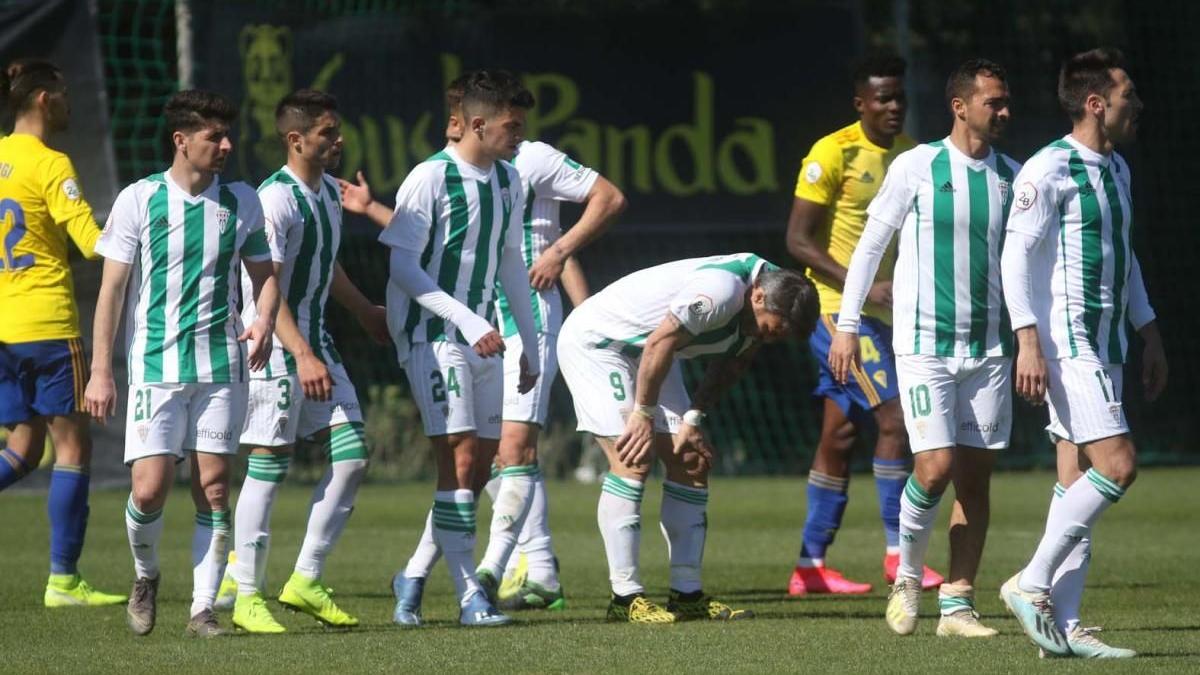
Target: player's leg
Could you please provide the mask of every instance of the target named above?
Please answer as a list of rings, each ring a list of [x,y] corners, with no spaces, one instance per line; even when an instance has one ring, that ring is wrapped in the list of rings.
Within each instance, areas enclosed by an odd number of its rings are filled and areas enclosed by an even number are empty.
[[[0,423],[9,430],[4,448],[0,448],[0,492],[14,484],[39,466],[44,451],[47,428],[45,419],[34,410],[33,403],[36,396],[36,369],[29,353],[29,345],[0,343]]]
[[[998,632],[982,624],[975,609],[975,581],[985,542],[990,518],[990,480],[998,453],[1008,446],[1011,429],[1012,411],[1011,359],[1004,357],[959,360],[957,449],[954,457],[953,476],[956,498],[950,522],[950,580],[939,589],[940,620],[937,631],[940,636],[990,637]]]
[[[358,625],[358,620],[345,612],[334,603],[322,581],[326,559],[340,537],[353,511],[357,492],[366,474],[368,463],[368,452],[358,397],[341,364],[332,364],[329,369],[335,386],[329,402],[305,402],[301,416],[300,435],[321,448],[330,463],[314,492],[310,506],[305,537],[292,575],[280,594],[280,602],[310,614],[326,625],[345,627]]]
[[[237,454],[240,437],[244,428],[249,386],[245,383],[217,384],[199,383],[184,386],[190,391],[188,425],[184,443],[190,457],[192,472],[192,497],[196,512],[191,551],[193,568],[193,595],[186,635],[196,637],[214,637],[225,633],[217,621],[214,611],[215,598],[226,567],[231,535],[232,520],[229,505],[229,487],[233,461]]]
[[[20,422],[10,422],[5,424],[8,430],[4,448],[0,450],[0,492],[21,480],[39,466],[44,452],[47,429],[46,420],[38,415]]]
[[[160,576],[158,545],[163,529],[163,510],[170,487],[174,480],[176,465],[184,456],[181,450],[188,421],[185,386],[162,384],[130,385],[128,396],[124,460],[131,470],[131,491],[125,510],[127,535],[134,563],[135,580],[127,607],[127,622],[134,634],[145,635],[153,630],[156,620],[156,599]]]
[[[1085,581],[1091,558],[1091,534],[1079,540],[1055,572],[1052,583],[1051,595],[1058,627],[1067,635],[1080,623],[1079,615]],[[1048,519],[1055,517],[1065,491],[1084,475],[1084,471],[1091,468],[1091,463],[1077,445],[1063,439],[1057,439],[1056,445],[1058,482],[1054,485]]]

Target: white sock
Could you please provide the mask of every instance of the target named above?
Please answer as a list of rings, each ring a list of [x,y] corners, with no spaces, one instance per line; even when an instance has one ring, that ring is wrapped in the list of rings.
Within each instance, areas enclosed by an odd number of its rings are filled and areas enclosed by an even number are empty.
[[[1080,622],[1080,610],[1085,581],[1091,558],[1091,536],[1081,539],[1071,550],[1064,561],[1055,572],[1051,589],[1051,596],[1055,611],[1056,624],[1065,634]],[[1054,509],[1065,490],[1060,484],[1056,484],[1051,508]]]
[[[645,591],[640,581],[639,560],[641,515],[640,511],[644,488],[644,482],[617,476],[609,472],[604,479],[597,511],[597,519],[605,546],[613,594],[625,596]]]
[[[517,543],[518,535],[523,527],[528,513],[535,482],[534,478],[538,471],[537,464],[506,467],[500,471],[500,487],[493,501],[493,509],[488,546],[478,568],[490,571],[497,579],[501,576]]]
[[[230,515],[227,510],[196,514],[194,531],[191,548],[193,569],[193,594],[190,616],[194,616],[205,609],[212,609],[217,592],[225,570],[230,534]]]
[[[425,526],[417,547],[407,564],[404,571],[404,576],[410,578],[427,578],[434,566],[441,556],[441,551],[434,537],[433,528],[433,513],[432,508],[427,514]]]
[[[501,471],[494,462],[490,469],[490,479],[485,485],[484,490],[490,499],[494,504],[498,496],[501,485]]]
[[[1103,511],[1122,497],[1125,491],[1092,467],[1067,490],[1051,510],[1044,535],[1033,557],[1021,574],[1018,583],[1021,590],[1028,592],[1049,592],[1055,571],[1061,566],[1070,552],[1081,540],[1090,536],[1091,527]]]
[[[527,517],[518,540],[519,550],[527,556],[527,579],[551,591],[556,590],[560,587],[548,520],[548,500],[544,477],[540,471],[537,475]],[[517,556],[511,556],[509,560],[509,569],[515,567]]]
[[[131,496],[127,502],[125,519],[129,544],[134,560],[136,578],[153,579],[159,577],[159,563],[157,546],[163,530],[163,510],[159,510],[148,514],[140,511],[135,507]]]
[[[330,465],[314,492],[309,513],[306,535],[294,568],[296,572],[314,580],[322,577],[325,560],[343,531],[354,508],[354,503],[358,488],[365,476],[367,464],[367,459],[335,459]]]
[[[237,581],[239,594],[246,595],[264,590],[266,565],[269,551],[270,533],[269,521],[275,498],[290,465],[290,457],[286,455],[249,455],[247,473],[238,498],[234,516],[234,545],[235,561],[230,567],[230,575]]]
[[[913,473],[906,482],[900,503],[900,561],[897,571],[897,577],[923,579],[924,562],[937,512],[941,494],[931,495],[919,485]]]
[[[707,531],[706,508],[708,497],[708,489],[688,486],[664,479],[660,519],[661,530],[667,542],[670,565],[670,588],[681,593],[693,593],[701,590],[701,567]]]
[[[433,535],[444,556],[462,607],[470,597],[481,590],[474,573],[474,558],[476,519],[476,507],[473,490],[468,489],[459,489],[451,491],[437,491],[432,511]]]

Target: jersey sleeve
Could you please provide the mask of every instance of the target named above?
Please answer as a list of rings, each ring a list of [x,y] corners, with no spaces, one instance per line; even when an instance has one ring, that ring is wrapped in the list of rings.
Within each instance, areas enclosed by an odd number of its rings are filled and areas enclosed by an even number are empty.
[[[69,159],[64,155],[58,155],[46,165],[43,184],[44,190],[43,197],[47,205],[49,214],[54,222],[64,226],[70,237],[86,258],[93,259],[97,257],[95,247],[101,233],[90,206],[83,196],[75,169]]]
[[[579,203],[585,201],[599,174],[594,170],[575,161],[566,154],[545,143],[535,142],[524,148],[532,155],[529,174],[527,178],[534,194],[560,201],[567,201]]]
[[[670,301],[669,311],[690,334],[695,337],[723,326],[736,317],[741,310],[744,302],[745,287],[735,275],[721,270],[704,270],[693,275],[684,286]]]
[[[525,202],[528,197],[525,193],[518,173],[515,169],[510,172],[510,193],[512,201],[512,207],[509,214],[509,222],[505,234],[504,247],[513,249],[519,253],[523,245],[523,217]]]
[[[1048,170],[1044,163],[1035,158],[1026,164],[1015,178],[1014,195],[1007,222],[1006,229],[1011,232],[1021,233],[1040,241],[1057,221],[1059,212],[1058,173]]]
[[[110,211],[108,219],[94,247],[95,252],[106,258],[131,265],[135,260],[139,247],[141,230],[144,223],[144,216],[141,203],[138,197],[138,188],[135,184],[127,187],[120,192]]]
[[[276,263],[286,262],[290,230],[299,219],[295,202],[284,190],[276,188],[276,183],[257,193],[263,210],[264,232],[271,260]]]
[[[379,241],[387,246],[421,253],[428,242],[435,217],[438,186],[437,174],[432,170],[434,163],[430,162],[418,166],[406,177],[396,194],[396,205],[391,221],[379,236]]]
[[[242,229],[243,238],[239,250],[239,256],[243,261],[260,262],[272,259],[272,253],[267,240],[264,223],[264,210],[257,194],[247,186],[245,190],[239,190],[238,199],[238,227]]]
[[[832,137],[826,137],[817,141],[803,160],[795,191],[795,196],[820,205],[829,206],[835,202],[842,181],[843,159],[841,150]]]
[[[868,216],[894,229],[900,229],[916,195],[916,185],[910,170],[911,154],[907,152],[897,157],[888,169],[879,191],[870,203],[867,209]]]

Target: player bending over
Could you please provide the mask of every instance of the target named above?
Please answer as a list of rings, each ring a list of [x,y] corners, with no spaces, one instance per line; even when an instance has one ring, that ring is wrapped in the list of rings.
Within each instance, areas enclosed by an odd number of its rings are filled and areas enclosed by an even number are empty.
[[[702,429],[705,414],[745,369],[761,343],[809,335],[818,315],[818,300],[812,284],[797,272],[782,270],[750,253],[679,260],[640,271],[618,280],[574,310],[564,323],[559,339],[559,362],[573,397],[579,430],[594,434],[609,460],[610,470],[604,481],[596,515],[607,553],[612,594],[606,618],[637,623],[668,623],[686,619],[728,620],[752,617],[748,610],[733,609],[705,594],[701,582],[701,565],[707,529],[708,476],[714,453]],[[646,598],[639,571],[640,511],[645,481],[656,456],[666,469],[660,519],[670,555],[670,592],[666,609]],[[690,400],[677,360],[713,355],[705,379]]]

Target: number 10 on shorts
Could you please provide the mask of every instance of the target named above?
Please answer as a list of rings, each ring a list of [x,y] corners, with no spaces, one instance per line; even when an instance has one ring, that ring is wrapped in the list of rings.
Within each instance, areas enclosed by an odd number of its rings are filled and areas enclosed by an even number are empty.
[[[911,408],[913,417],[921,417],[928,416],[931,412],[931,399],[929,390],[927,386],[924,384],[909,388],[910,408]]]

